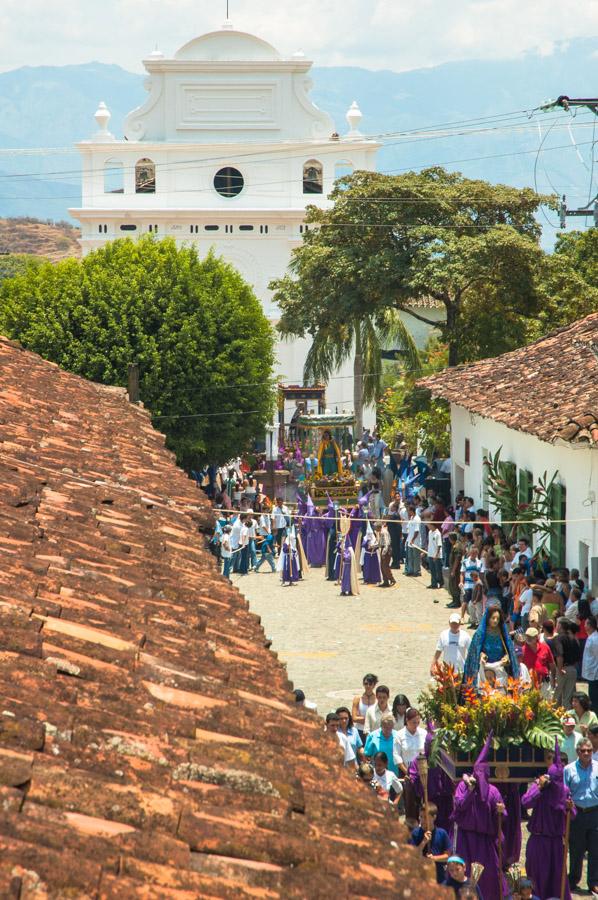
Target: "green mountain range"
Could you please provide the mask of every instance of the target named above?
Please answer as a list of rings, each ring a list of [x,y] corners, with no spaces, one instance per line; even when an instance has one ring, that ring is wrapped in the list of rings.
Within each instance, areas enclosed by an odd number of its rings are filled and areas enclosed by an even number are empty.
[[[332,115],[341,134],[346,131],[345,113],[352,101],[357,99],[364,115],[362,130],[369,135],[386,135],[379,157],[380,171],[397,172],[439,163],[473,177],[521,186],[534,185],[543,192],[566,194],[569,206],[583,206],[598,190],[598,165],[592,165],[592,151],[598,117],[581,109],[575,117],[561,112],[531,112],[548,98],[560,96],[587,97],[598,96],[598,38],[587,38],[557,47],[551,55],[528,54],[516,60],[460,62],[406,72],[374,71],[351,67],[313,68],[313,99]],[[80,157],[70,149],[76,141],[89,137],[95,129],[93,117],[99,101],[104,100],[112,111],[111,131],[119,137],[125,115],[145,100],[142,75],[131,73],[117,66],[97,63],[59,67],[25,67],[0,74],[0,217],[25,215],[65,219],[68,207],[80,204]],[[585,219],[571,221],[568,227],[581,227]],[[554,213],[547,214],[550,224],[556,225]],[[547,238],[555,232],[545,222]],[[14,147],[28,152],[14,154]]]

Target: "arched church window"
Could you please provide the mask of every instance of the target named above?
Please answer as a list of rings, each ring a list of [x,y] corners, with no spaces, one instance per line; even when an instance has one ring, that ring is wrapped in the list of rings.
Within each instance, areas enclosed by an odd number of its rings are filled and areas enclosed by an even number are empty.
[[[122,162],[115,159],[108,159],[104,166],[104,192],[109,193],[120,194],[124,193],[124,166]]]
[[[323,194],[323,166],[319,161],[311,159],[305,163],[303,169],[303,194]]]
[[[242,174],[238,169],[228,166],[219,170],[214,177],[214,188],[220,195],[226,198],[230,198],[238,196],[244,188],[244,179]]]
[[[151,159],[147,158],[142,158],[136,163],[135,172],[135,190],[136,194],[148,193],[152,194],[156,192],[156,178],[155,165]]]
[[[354,170],[354,168],[351,162],[346,160],[339,160],[335,165],[335,174],[334,176],[335,182],[339,179],[343,178],[352,174]]]

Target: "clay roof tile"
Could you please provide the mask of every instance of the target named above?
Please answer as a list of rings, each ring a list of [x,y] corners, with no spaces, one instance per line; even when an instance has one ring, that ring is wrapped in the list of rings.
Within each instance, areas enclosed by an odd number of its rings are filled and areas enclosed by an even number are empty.
[[[295,707],[285,669],[269,649],[262,627],[239,592],[219,575],[203,538],[213,524],[213,511],[194,483],[177,467],[145,410],[127,402],[125,391],[91,384],[0,338],[0,548],[3,554],[0,585],[0,896],[83,896],[97,898],[257,898],[329,896],[331,883],[337,896],[438,898],[433,869],[404,846],[405,836],[394,815],[342,768],[338,748],[322,734],[322,722]],[[367,864],[355,866],[355,850]]]
[[[598,444],[598,358],[595,351],[598,341],[598,312],[561,329],[529,345],[493,358],[451,368],[420,380],[417,385],[429,389],[433,394],[483,417],[498,421],[513,429],[529,433],[546,442],[562,441]],[[566,359],[566,371],[562,368]]]

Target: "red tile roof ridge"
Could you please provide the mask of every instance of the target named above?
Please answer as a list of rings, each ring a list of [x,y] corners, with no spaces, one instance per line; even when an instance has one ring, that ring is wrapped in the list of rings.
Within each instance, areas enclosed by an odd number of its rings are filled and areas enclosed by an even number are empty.
[[[417,381],[418,386],[429,389],[433,394],[484,418],[500,422],[510,428],[531,434],[549,443],[561,440],[568,443],[598,444],[598,311],[570,325],[561,327],[525,346],[494,357],[452,367]],[[569,377],[563,380],[561,362],[566,353]],[[530,388],[534,395],[532,403],[529,396]]]

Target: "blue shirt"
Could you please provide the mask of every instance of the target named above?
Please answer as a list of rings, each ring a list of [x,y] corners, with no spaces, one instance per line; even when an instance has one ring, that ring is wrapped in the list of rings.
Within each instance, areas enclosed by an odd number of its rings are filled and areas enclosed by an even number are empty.
[[[427,852],[435,856],[444,854],[449,852],[451,848],[451,842],[448,833],[443,829],[434,826],[432,831],[432,835]],[[411,836],[408,843],[417,847],[421,845],[424,840],[424,828],[420,826],[416,828],[411,832]],[[436,862],[436,875],[438,884],[442,884],[445,877],[445,868],[446,864],[442,862]]]
[[[385,738],[381,729],[377,729],[369,734],[366,741],[365,752],[366,757],[372,757],[378,752],[386,752],[388,768],[396,775],[398,775],[398,767],[394,759],[394,750],[397,743],[397,732],[392,731],[389,738]]]
[[[567,765],[564,769],[564,784],[569,788],[574,804],[583,809],[598,806],[598,762],[594,761],[585,769],[580,765],[579,759]]]

